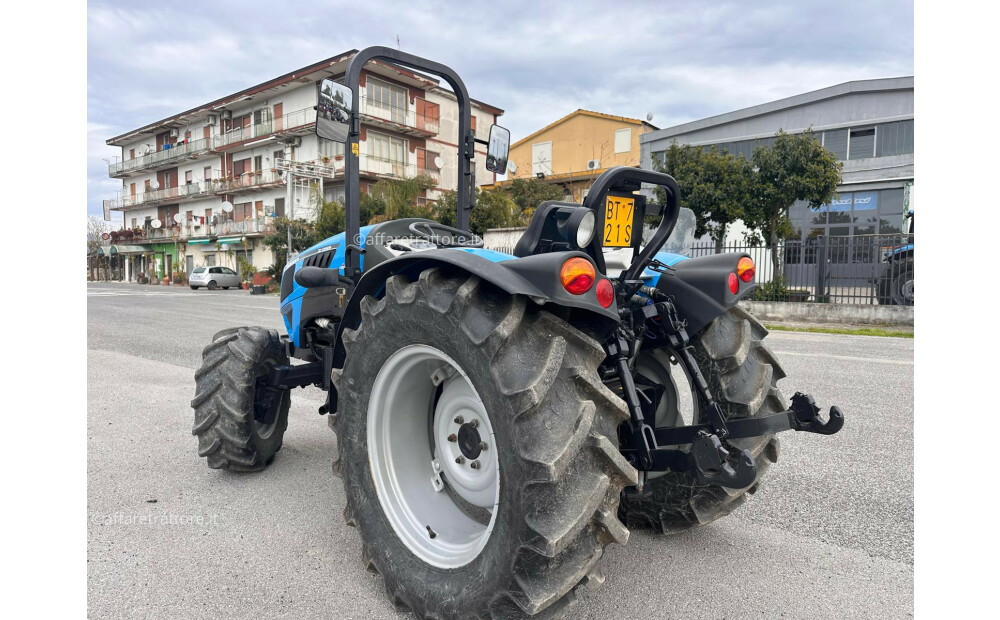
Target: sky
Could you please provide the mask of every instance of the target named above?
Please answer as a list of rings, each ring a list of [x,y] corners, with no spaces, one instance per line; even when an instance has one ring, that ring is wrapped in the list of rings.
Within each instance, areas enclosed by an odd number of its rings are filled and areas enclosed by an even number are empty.
[[[772,2],[659,1],[485,2],[398,1],[283,3],[252,0],[203,2],[107,2],[90,0],[87,19],[88,215],[102,215],[102,200],[114,198],[122,183],[107,176],[107,161],[121,151],[104,143],[111,137],[351,49],[384,44],[446,64],[462,77],[472,97],[506,110],[499,123],[510,129],[513,142],[579,108],[641,119],[652,113],[652,124],[662,128],[853,80],[913,75],[913,4],[909,1]]]

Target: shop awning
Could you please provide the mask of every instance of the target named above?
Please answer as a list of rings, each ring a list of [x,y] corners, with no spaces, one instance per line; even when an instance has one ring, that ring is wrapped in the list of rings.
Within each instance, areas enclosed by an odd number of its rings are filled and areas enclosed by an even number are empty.
[[[217,240],[219,244],[225,244],[240,243],[246,239],[242,236],[238,236],[236,237],[221,237]]]
[[[191,239],[186,242],[190,245],[197,244],[207,244],[212,242],[212,239],[208,238],[203,238],[205,239]]]
[[[102,247],[98,250],[98,255],[132,254],[143,254],[152,252],[150,250],[141,246],[131,245],[112,245],[106,248]]]

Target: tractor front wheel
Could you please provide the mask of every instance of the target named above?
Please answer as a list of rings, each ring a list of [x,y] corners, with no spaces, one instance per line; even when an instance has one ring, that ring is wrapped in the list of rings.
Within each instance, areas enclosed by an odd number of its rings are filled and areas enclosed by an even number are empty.
[[[198,438],[198,454],[206,458],[210,468],[244,472],[260,470],[270,463],[281,446],[290,404],[290,395],[287,390],[274,392],[260,385],[273,366],[289,364],[289,360],[276,331],[258,327],[237,327],[218,332],[204,349],[202,366],[195,372],[196,394],[191,404],[195,412],[195,421],[192,433]]]
[[[421,619],[560,617],[573,601],[575,588],[604,582],[597,566],[607,544],[626,541],[629,533],[616,516],[621,489],[636,482],[636,472],[618,452],[615,427],[628,417],[622,401],[604,386],[596,370],[605,353],[599,343],[523,297],[509,295],[474,276],[452,275],[430,268],[414,282],[397,275],[388,280],[383,299],[366,298],[361,302],[362,321],[358,329],[345,331],[346,360],[343,369],[334,373],[341,401],[332,425],[337,434],[338,455],[333,471],[343,479],[346,498],[345,520],[361,534],[363,565],[382,576],[390,600],[397,609],[408,609]]]

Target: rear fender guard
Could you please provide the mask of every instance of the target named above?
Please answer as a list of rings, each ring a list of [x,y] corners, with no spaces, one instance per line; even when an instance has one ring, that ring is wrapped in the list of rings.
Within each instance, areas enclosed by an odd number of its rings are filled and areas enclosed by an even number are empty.
[[[360,323],[360,301],[369,295],[380,296],[386,282],[392,275],[402,274],[415,281],[422,271],[437,266],[450,266],[479,277],[512,295],[523,295],[540,305],[552,304],[585,312],[600,320],[604,329],[608,330],[619,321],[616,303],[605,309],[597,301],[594,288],[582,295],[573,295],[563,288],[559,279],[560,266],[566,260],[577,255],[593,262],[584,252],[556,252],[516,259],[512,258],[495,262],[471,252],[455,249],[439,249],[403,255],[381,263],[365,272],[349,300],[340,329],[334,363],[336,367],[342,366],[344,352],[342,344],[343,330],[357,327]]]
[[[740,280],[737,294],[733,294],[729,289],[729,275],[736,272],[737,264],[740,258],[750,256],[745,253],[725,253],[679,261],[659,277],[656,288],[662,292],[673,297],[680,316],[687,320],[686,332],[692,335],[698,332],[716,318],[729,310],[750,293],[757,285],[753,282],[747,283]]]

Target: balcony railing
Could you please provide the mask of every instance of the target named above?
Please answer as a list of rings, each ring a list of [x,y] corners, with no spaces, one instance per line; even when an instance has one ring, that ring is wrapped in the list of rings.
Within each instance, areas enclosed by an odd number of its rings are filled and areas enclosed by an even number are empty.
[[[417,114],[415,107],[401,107],[384,104],[368,97],[362,96],[360,100],[359,112],[378,124],[388,124],[408,129],[415,130],[420,133],[434,135],[439,134],[439,119],[435,117],[430,117],[424,114]],[[418,102],[425,101],[417,97]]]
[[[184,159],[208,152],[211,145],[209,139],[203,138],[176,145],[165,145],[164,149],[150,154],[121,161],[109,165],[109,176],[114,177],[153,167],[158,167],[177,162]]]
[[[212,181],[212,191],[216,193],[230,193],[248,190],[270,185],[281,183],[280,171],[275,170],[266,170],[255,172],[248,172],[236,177],[224,179],[217,179]],[[221,175],[221,171],[217,171],[217,175]]]
[[[178,201],[201,196],[211,193],[208,188],[199,183],[192,183],[172,188],[167,188],[125,196],[120,200],[113,203],[112,209],[130,208],[141,206],[148,206],[154,204],[171,201]]]
[[[270,119],[266,121],[242,127],[237,127],[229,131],[213,137],[213,149],[222,149],[232,145],[255,139],[260,139],[305,127],[315,122],[316,114],[314,108],[307,108],[288,113],[280,117]]]
[[[263,218],[252,218],[240,221],[225,219],[213,224],[200,224],[193,220],[178,225],[171,222],[158,229],[147,228],[143,237],[136,241],[151,240],[184,240],[192,238],[200,238],[216,236],[267,234],[275,232],[273,219],[269,217]]]

